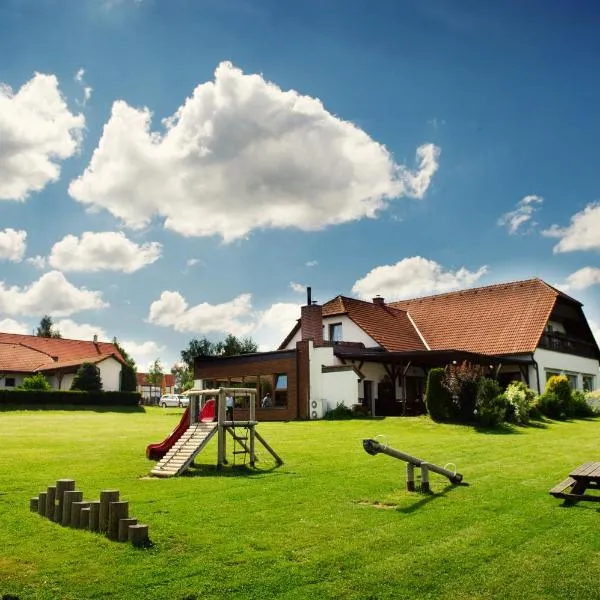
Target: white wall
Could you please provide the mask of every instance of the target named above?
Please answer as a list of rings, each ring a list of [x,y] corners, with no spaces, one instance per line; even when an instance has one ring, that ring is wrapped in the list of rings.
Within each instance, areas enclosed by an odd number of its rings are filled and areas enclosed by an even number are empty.
[[[103,391],[119,391],[120,387],[120,375],[122,366],[120,362],[113,358],[110,357],[97,364],[100,372],[103,388],[102,386]],[[63,386],[66,378],[63,379]]]
[[[338,371],[325,373],[321,373],[322,381],[322,397],[326,402],[327,406],[324,406],[324,412],[335,408],[338,404],[342,404],[349,408],[358,403],[358,376],[353,369],[343,371]]]
[[[323,318],[324,327],[323,336],[325,341],[329,341],[329,324],[342,323],[342,341],[357,342],[361,342],[367,347],[378,347],[379,345],[375,340],[368,335],[348,317],[344,315],[328,317]]]
[[[598,360],[538,348],[534,354],[534,359],[538,362],[541,392],[545,388],[547,377],[547,370],[555,371],[566,374],[576,374],[578,379],[577,384],[577,389],[583,389],[583,383],[582,375],[594,375],[594,389],[599,389],[598,378],[600,364]],[[536,381],[535,377],[531,380],[532,388]]]
[[[23,380],[27,375],[22,373],[3,373],[0,377],[0,388],[10,389],[14,389],[22,384]],[[6,387],[5,383],[5,378],[15,378],[15,386]]]
[[[294,335],[288,343],[284,348],[285,349],[295,349],[296,347],[296,343],[302,339],[301,336],[301,327]]]
[[[324,398],[322,366],[332,366],[341,364],[339,360],[334,356],[332,347],[323,347],[315,348],[311,340],[309,342],[309,359],[310,381],[309,400],[314,399],[320,399]]]

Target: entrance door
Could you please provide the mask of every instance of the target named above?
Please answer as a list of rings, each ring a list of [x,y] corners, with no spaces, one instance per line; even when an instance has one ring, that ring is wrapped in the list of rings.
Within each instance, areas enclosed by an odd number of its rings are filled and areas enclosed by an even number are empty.
[[[420,377],[408,376],[405,378],[406,390],[406,415],[413,415],[424,414],[426,411],[423,399],[424,382],[424,378]]]
[[[363,399],[363,406],[369,410],[374,417],[373,394],[373,381],[369,380],[364,380],[363,383],[364,398]]]

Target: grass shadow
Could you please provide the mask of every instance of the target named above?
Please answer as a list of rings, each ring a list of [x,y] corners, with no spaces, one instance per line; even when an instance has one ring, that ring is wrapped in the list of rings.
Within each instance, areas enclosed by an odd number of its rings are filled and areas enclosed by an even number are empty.
[[[186,472],[181,476],[186,477],[253,477],[269,474],[277,470],[281,466],[276,464],[266,468],[253,468],[248,465],[227,465],[220,468],[213,464],[197,464],[188,468]]]
[[[136,405],[134,406],[103,406],[83,405],[65,404],[37,405],[33,404],[29,405],[19,404],[0,404],[0,412],[13,412],[17,411],[40,412],[44,411],[95,412],[99,413],[116,412],[126,414],[137,413],[141,413],[145,412],[143,406]]]
[[[416,502],[409,507],[401,508],[397,508],[396,511],[404,514],[410,514],[416,511],[438,498],[446,496],[450,491],[458,487],[467,487],[470,485],[464,481],[459,484],[448,483],[440,492],[418,493],[422,497]]]
[[[494,427],[484,427],[480,425],[475,425],[474,430],[479,433],[489,435],[506,435],[521,434],[521,431],[513,424],[503,423]]]

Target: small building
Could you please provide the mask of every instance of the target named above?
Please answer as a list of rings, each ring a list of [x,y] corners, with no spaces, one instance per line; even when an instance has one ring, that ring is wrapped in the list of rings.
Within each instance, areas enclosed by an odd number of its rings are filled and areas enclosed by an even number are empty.
[[[137,381],[137,387],[136,391],[140,393],[144,403],[157,403],[161,395],[166,394],[171,394],[175,393],[175,378],[173,374],[163,374],[162,380],[159,385],[154,385],[150,383],[150,373],[136,373]]]
[[[277,351],[232,357],[196,359],[194,378],[257,387],[259,397],[271,392],[272,406],[256,408],[258,420],[283,420],[301,418],[319,418],[328,410],[341,403],[349,407],[359,405],[376,416],[407,415],[422,412],[426,377],[430,368],[467,361],[481,365],[487,376],[494,377],[505,387],[511,380],[522,380],[535,391],[543,391],[547,379],[554,374],[565,374],[574,389],[590,391],[598,388],[600,350],[583,312],[581,303],[539,279],[531,279],[388,303],[379,296],[368,302],[340,295],[321,306],[312,302],[309,288],[307,302],[301,309],[301,316]]]
[[[52,387],[61,390],[69,390],[78,369],[84,363],[93,363],[99,368],[104,391],[119,391],[121,384],[121,369],[124,362],[116,343],[98,342],[96,338],[92,341],[51,338],[0,332],[0,388],[16,388],[22,384],[24,378],[38,373],[43,373]]]

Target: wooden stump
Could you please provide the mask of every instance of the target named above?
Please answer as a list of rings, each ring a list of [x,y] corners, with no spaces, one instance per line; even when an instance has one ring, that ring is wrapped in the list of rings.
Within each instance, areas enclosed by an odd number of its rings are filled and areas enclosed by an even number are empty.
[[[83,497],[83,492],[76,490],[66,490],[63,497],[63,506],[61,522],[62,526],[69,526],[71,523],[71,506],[73,502],[82,501]]]
[[[50,486],[47,488],[46,505],[46,516],[49,520],[54,521],[55,505],[56,490],[56,486]]]
[[[71,513],[70,526],[76,528],[80,528],[80,520],[81,510],[84,508],[89,508],[89,502],[79,501],[74,501],[71,505]]]
[[[116,501],[109,504],[109,517],[108,530],[107,534],[110,540],[118,540],[118,528],[120,519],[124,519],[128,517],[128,501]]]
[[[145,547],[149,545],[150,541],[149,542],[148,532],[149,528],[148,525],[142,524],[137,524],[135,525],[130,525],[128,529],[128,539],[132,544],[133,546],[140,547]]]
[[[411,462],[406,464],[407,476],[407,491],[411,491],[409,492],[415,491],[414,472],[414,466]]]
[[[423,463],[421,466],[421,492],[427,494],[431,493],[430,492],[429,473],[429,469],[427,464]]]
[[[37,513],[38,511],[38,504],[39,500],[38,497],[33,497],[31,498],[30,499],[30,511],[33,512]]]
[[[46,502],[47,492],[40,492],[38,499],[38,513],[41,517],[46,515]]]
[[[124,542],[128,541],[129,529],[131,525],[137,525],[137,519],[133,518],[123,518],[119,520],[118,529],[118,542]]]
[[[79,517],[79,528],[84,529],[89,529],[90,508],[88,502],[88,506],[81,509]]]
[[[62,522],[63,509],[64,499],[64,495],[66,491],[71,491],[75,490],[75,481],[71,479],[61,479],[56,481],[56,497],[57,507],[55,510],[55,522]]]
[[[99,531],[99,519],[100,501],[91,501],[90,504],[89,523],[89,527],[90,531],[97,532]]]
[[[115,502],[119,500],[119,490],[105,490],[100,492],[99,526],[99,531],[105,534],[108,530],[109,514],[109,506],[111,502]]]

